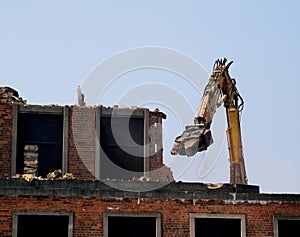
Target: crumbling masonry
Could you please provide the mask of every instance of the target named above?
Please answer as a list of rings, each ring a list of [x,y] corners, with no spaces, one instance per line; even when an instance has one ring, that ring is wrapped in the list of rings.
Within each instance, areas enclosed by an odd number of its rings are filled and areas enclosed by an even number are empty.
[[[161,125],[166,116],[160,111],[150,111],[144,108],[107,108],[99,106],[52,106],[26,105],[15,101],[1,100],[0,107],[0,237],[17,236],[64,236],[68,237],[117,236],[175,237],[182,236],[237,236],[246,237],[262,236],[266,237],[277,236],[299,236],[300,212],[300,194],[260,194],[258,186],[221,184],[185,183],[173,181],[172,172],[163,164],[162,153]],[[122,131],[124,123],[128,125],[130,133],[138,145],[134,145],[122,140],[117,143],[111,139],[114,130],[109,128],[112,124],[112,115],[116,117],[116,127]],[[61,169],[61,177],[53,179],[47,178],[47,174]],[[27,181],[21,177],[24,172],[33,172],[36,177]],[[124,146],[138,156],[125,154],[119,147]],[[115,167],[120,167],[131,172],[121,172]],[[68,173],[72,178],[61,178]],[[111,161],[103,159],[108,156]],[[123,133],[118,135],[122,139]]]

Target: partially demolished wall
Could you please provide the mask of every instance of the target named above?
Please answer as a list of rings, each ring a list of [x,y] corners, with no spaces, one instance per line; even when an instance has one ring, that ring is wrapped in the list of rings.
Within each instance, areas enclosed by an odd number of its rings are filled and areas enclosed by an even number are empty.
[[[96,160],[97,158],[97,142],[99,138],[97,134],[97,118],[97,111],[101,110],[110,111],[111,109],[100,106],[80,106],[32,105],[26,105],[13,103],[0,103],[0,127],[1,137],[0,144],[2,149],[0,159],[0,177],[11,177],[17,174],[21,175],[30,172],[36,175],[36,169],[39,163],[39,148],[34,144],[26,144],[22,149],[18,147],[18,133],[20,137],[18,125],[18,117],[22,114],[40,114],[59,115],[63,116],[63,121],[64,125],[62,137],[63,142],[62,147],[62,166],[48,172],[52,172],[57,169],[61,169],[63,174],[70,173],[79,180],[91,180],[98,179],[97,174]],[[172,181],[173,178],[171,170],[163,164],[163,153],[162,149],[155,151],[157,146],[162,147],[162,133],[161,128],[162,120],[166,117],[161,111],[147,112],[148,119],[147,125],[152,137],[149,141],[149,148],[146,167],[150,176],[147,180],[166,181]],[[18,169],[17,159],[18,153],[24,153],[24,168]],[[126,108],[119,108],[119,110],[130,111],[134,111],[134,109]],[[36,155],[31,151],[34,148]],[[143,111],[147,109],[139,108]]]

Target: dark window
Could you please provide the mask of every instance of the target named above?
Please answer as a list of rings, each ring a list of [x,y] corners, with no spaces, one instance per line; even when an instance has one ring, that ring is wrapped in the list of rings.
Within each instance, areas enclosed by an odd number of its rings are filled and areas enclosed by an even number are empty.
[[[47,237],[68,237],[69,216],[47,215],[18,215],[17,232],[17,236],[20,237],[42,237],[40,236]]]
[[[18,119],[18,131],[16,170],[17,173],[32,172],[32,170],[28,169],[32,163],[37,164],[37,170],[34,174],[45,177],[50,172],[62,168],[62,150],[63,116],[61,115],[38,114],[20,113]]]
[[[139,237],[143,236],[144,237],[156,237],[156,218],[154,217],[123,217],[112,216],[108,217],[108,237],[118,237],[122,236]]]
[[[100,120],[100,142],[101,148],[100,159],[100,177],[103,179],[109,178],[126,179],[130,179],[135,176],[134,172],[144,172],[144,118],[129,117],[118,117],[102,116]]]
[[[279,218],[278,223],[278,236],[281,237],[285,237],[300,236],[300,220],[296,219],[288,219],[280,220]]]
[[[217,218],[195,218],[195,236],[198,237],[217,237],[224,236],[237,237],[241,237],[241,220],[239,219]]]

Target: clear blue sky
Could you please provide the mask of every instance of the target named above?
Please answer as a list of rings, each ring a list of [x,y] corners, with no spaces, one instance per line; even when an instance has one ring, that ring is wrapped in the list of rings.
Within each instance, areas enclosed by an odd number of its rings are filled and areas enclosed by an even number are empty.
[[[245,107],[242,117],[242,131],[247,173],[250,184],[260,185],[262,192],[300,193],[300,151],[299,136],[300,132],[299,115],[299,92],[300,80],[299,76],[300,30],[300,1],[255,0],[251,1],[208,1],[46,1],[0,1],[0,84],[13,87],[31,104],[75,104],[77,86],[82,84],[87,74],[98,64],[110,56],[127,49],[146,46],[157,46],[175,49],[193,58],[201,64],[209,73],[215,60],[223,56],[234,62],[230,70],[231,75],[237,79],[239,90],[245,101]],[[227,149],[225,144],[218,161],[208,176],[195,181],[216,182],[228,182],[228,174]],[[132,78],[145,76],[144,83],[152,80],[149,75],[158,78],[173,78],[170,73],[145,70],[144,73],[133,73]],[[197,161],[186,174],[197,172]],[[104,102],[108,105],[115,104],[114,96]],[[191,102],[196,111],[200,97]],[[178,88],[188,97],[191,92],[183,88]],[[117,96],[120,92],[112,87],[110,93]],[[167,143],[171,143],[173,138],[169,137]],[[172,122],[172,113],[167,116]],[[123,80],[130,79],[124,76]],[[179,128],[176,133],[181,133]]]

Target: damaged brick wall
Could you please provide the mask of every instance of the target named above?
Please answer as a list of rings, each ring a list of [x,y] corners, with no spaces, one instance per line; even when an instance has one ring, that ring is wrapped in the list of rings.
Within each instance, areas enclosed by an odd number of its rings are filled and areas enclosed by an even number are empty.
[[[17,91],[10,87],[4,86],[6,87],[0,87],[0,103],[13,104],[26,104],[26,100],[23,100],[23,98],[19,96],[19,93]]]
[[[97,107],[71,106],[69,114],[69,151],[68,172],[71,172],[77,178],[81,180],[87,179],[88,180],[95,179],[95,165],[96,149],[95,145],[97,137],[96,132],[96,113]],[[165,114],[158,112],[149,112],[149,134],[152,138],[150,139],[149,150],[150,157],[149,158],[149,170],[151,171],[149,175],[150,180],[157,180],[165,182],[173,181],[173,176],[171,170],[163,164],[162,123],[162,119],[166,118]],[[159,149],[155,152],[155,144]]]
[[[13,105],[9,104],[0,103],[0,177],[9,177],[11,174],[12,145],[12,141],[13,119]]]
[[[68,111],[68,152],[67,171],[73,174],[78,180],[91,180],[95,179],[96,138],[96,111],[97,107],[75,106],[65,107]],[[167,181],[172,181],[173,178],[171,170],[163,164],[163,156],[162,143],[162,132],[161,128],[162,120],[166,116],[160,112],[149,112],[149,133],[152,137],[149,146],[149,152],[150,156],[149,161],[149,170],[151,170],[149,177],[152,180]],[[15,137],[13,138],[13,116],[14,112],[13,105],[1,103],[0,106],[0,162],[0,177],[11,177],[12,151],[12,139],[18,139]],[[35,106],[27,105],[25,110],[33,111],[37,108],[46,106],[33,105]],[[63,109],[61,106],[53,106],[56,108]],[[155,146],[159,149],[155,153]]]
[[[165,182],[173,181],[173,176],[171,171],[168,167],[163,164],[163,153],[162,128],[163,119],[166,119],[166,115],[164,113],[156,111],[152,112],[150,110],[149,115],[149,135],[150,139],[149,150],[150,157],[149,158],[149,169],[151,172],[150,176],[152,180],[159,180]]]

